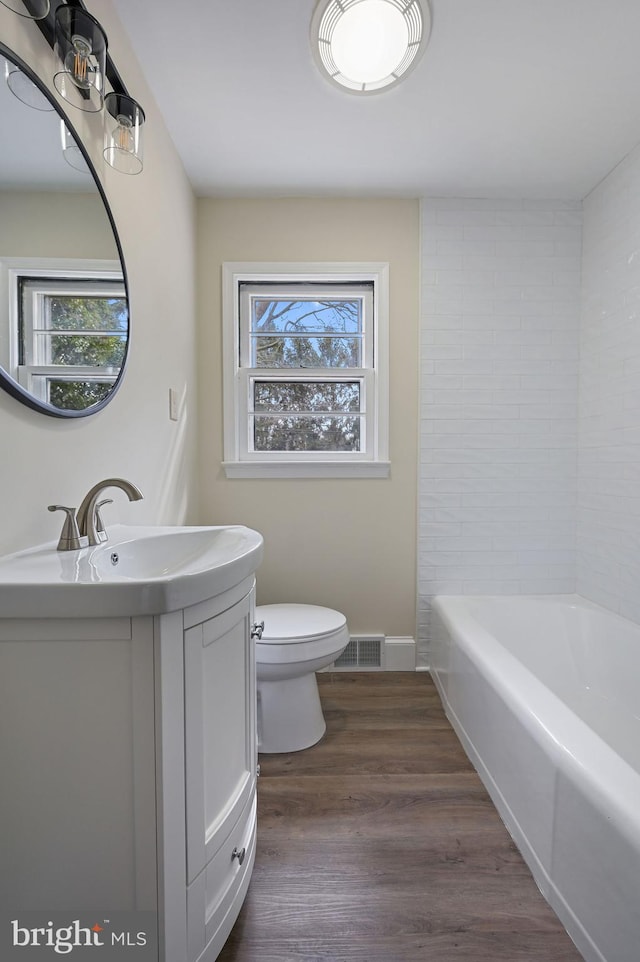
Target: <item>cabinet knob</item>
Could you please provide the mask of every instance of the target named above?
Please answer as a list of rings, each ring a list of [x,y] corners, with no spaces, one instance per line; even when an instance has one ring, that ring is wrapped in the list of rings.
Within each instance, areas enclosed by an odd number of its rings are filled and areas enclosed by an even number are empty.
[[[254,623],[251,630],[251,639],[257,638],[259,641],[262,637],[265,625],[263,621],[259,623]]]
[[[232,854],[232,859],[237,858],[240,866],[242,864],[245,858],[246,850],[244,846],[240,851],[237,847],[234,847]]]

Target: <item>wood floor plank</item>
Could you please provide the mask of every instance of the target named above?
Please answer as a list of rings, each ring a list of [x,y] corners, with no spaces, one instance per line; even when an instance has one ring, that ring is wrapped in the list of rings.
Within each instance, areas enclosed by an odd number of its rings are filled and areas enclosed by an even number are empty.
[[[324,713],[328,729],[332,732],[348,730],[354,732],[362,730],[371,731],[384,729],[389,730],[399,729],[405,731],[412,729],[418,729],[422,731],[426,728],[443,730],[449,728],[449,723],[441,710],[432,710],[422,707],[417,707],[408,709],[405,705],[401,715],[397,710],[400,705],[395,708],[384,708],[376,707],[372,698],[372,706],[367,710],[360,710],[356,712],[350,712],[344,708],[325,708]]]
[[[254,942],[242,936],[240,928],[233,933],[219,958],[220,962],[313,962],[576,962],[580,957],[571,943],[560,945],[554,933],[521,931],[509,933],[505,936],[502,932],[468,932],[461,928],[454,933],[405,934],[400,938],[384,938],[369,942],[355,939],[324,939],[308,938],[297,940],[284,938]]]
[[[442,837],[447,833],[479,834],[493,830],[502,833],[504,828],[495,809],[475,772],[465,772],[449,775],[324,775],[316,777],[307,775],[260,779],[258,792],[261,832],[272,838],[302,836],[330,839],[357,836],[393,838],[412,836],[418,833]]]
[[[437,730],[437,737],[427,739],[426,730],[412,729],[405,730],[395,726],[388,729],[378,729],[364,732],[347,729],[336,731],[329,730],[320,742],[302,752],[262,756],[261,767],[265,776],[289,775],[294,771],[297,775],[345,774],[438,774],[472,770],[472,766],[452,729]]]
[[[323,702],[334,694],[338,696],[341,692],[348,694],[350,700],[353,692],[357,692],[357,699],[365,697],[367,693],[377,692],[381,699],[390,699],[402,694],[408,699],[414,694],[418,694],[422,697],[433,697],[438,700],[437,690],[430,675],[426,672],[349,672],[325,671],[317,675],[318,685]],[[389,682],[390,674],[395,677]],[[353,708],[357,710],[357,702]]]
[[[513,892],[505,905],[503,880],[497,880],[494,886],[485,878],[484,885],[465,888],[458,895],[455,883],[430,885],[418,893],[413,887],[379,886],[364,888],[344,885],[322,893],[301,891],[299,886],[283,887],[274,885],[269,892],[257,893],[253,890],[248,902],[243,935],[250,940],[278,940],[286,931],[287,939],[302,940],[312,931],[316,939],[361,940],[365,929],[367,941],[374,943],[380,939],[400,939],[404,936],[420,934],[440,935],[467,932],[552,932],[557,930],[557,919],[543,899],[532,899],[535,893],[528,885],[524,891]]]
[[[435,686],[427,673],[392,673],[398,676],[390,685],[384,683],[383,678],[391,673],[362,673],[363,679],[354,681],[354,675],[334,672],[319,675],[319,689],[324,710],[330,710],[334,708],[345,708],[352,714],[372,708],[392,711],[397,710],[402,711],[414,707],[435,712],[444,718],[444,712]]]
[[[430,690],[437,693],[433,680],[428,672],[420,672],[408,671],[404,672],[364,671],[350,672],[329,670],[317,674],[318,686],[323,699],[327,688],[339,689],[358,692],[370,689],[378,689],[383,697],[399,690],[409,693],[413,690]]]
[[[258,795],[258,836],[256,862],[247,898],[218,962],[580,962],[581,957],[540,892],[447,721],[430,677],[424,673],[332,672],[319,675],[319,688],[328,731],[319,744],[298,754],[262,755]]]
[[[422,892],[442,879],[457,886],[484,885],[486,877],[510,875],[518,884],[530,885],[532,880],[513,843],[495,831],[478,836],[449,838],[352,839],[326,840],[321,849],[316,840],[286,838],[279,841],[258,842],[258,856],[253,879],[267,887],[271,884],[290,888],[298,885],[301,873],[305,873],[305,891],[321,893],[336,886],[358,889],[382,885],[404,889],[409,885]]]

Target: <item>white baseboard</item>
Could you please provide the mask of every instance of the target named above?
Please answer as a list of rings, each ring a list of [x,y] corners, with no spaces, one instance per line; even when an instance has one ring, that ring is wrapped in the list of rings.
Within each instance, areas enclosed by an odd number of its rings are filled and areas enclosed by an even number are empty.
[[[416,666],[416,644],[414,638],[407,636],[403,636],[395,637],[387,636],[385,640],[385,659],[384,670],[389,671],[414,671]]]

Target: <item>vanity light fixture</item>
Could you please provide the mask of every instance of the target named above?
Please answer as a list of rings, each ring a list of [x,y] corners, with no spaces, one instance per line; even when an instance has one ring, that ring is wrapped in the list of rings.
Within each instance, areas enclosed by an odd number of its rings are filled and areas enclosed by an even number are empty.
[[[416,65],[426,46],[431,28],[431,16],[427,0],[319,0],[313,14],[311,25],[311,45],[317,64],[325,76],[339,87],[352,93],[367,94],[386,90],[398,83]]]
[[[76,140],[69,130],[64,120],[60,120],[60,127],[61,141],[63,157],[67,164],[75,170],[85,174],[90,175],[90,171],[83,153]]]
[[[47,42],[53,49],[56,65],[53,81],[55,88],[66,102],[83,111],[98,113],[104,109],[104,159],[111,167],[125,174],[138,174],[143,170],[142,149],[142,126],[146,118],[142,107],[130,96],[107,51],[109,40],[97,19],[88,12],[82,0],[62,0],[52,8],[49,0],[0,0],[1,4],[21,15],[34,19]],[[15,65],[6,61],[5,78],[9,87],[18,99],[39,110],[53,110],[54,106],[35,84]],[[86,159],[63,121],[61,131],[63,157],[70,166],[82,172],[88,171]],[[105,94],[105,83],[111,86],[110,92]]]
[[[1,4],[20,16],[30,19],[37,20],[46,18],[50,10],[50,4],[49,0],[22,0],[0,0]]]
[[[55,13],[54,53],[58,62],[58,68],[53,78],[56,89],[67,102],[84,111],[97,112],[103,109],[107,49],[108,43],[106,35],[99,22],[85,8],[62,4]]]
[[[107,163],[115,169],[125,174],[138,174],[143,170],[142,143],[142,126],[145,120],[144,111],[136,101],[127,95],[111,92],[106,95],[105,102],[104,156]]]
[[[33,81],[16,65],[5,59],[4,75],[8,87],[17,99],[28,106],[40,111],[49,112],[55,109],[53,104]]]

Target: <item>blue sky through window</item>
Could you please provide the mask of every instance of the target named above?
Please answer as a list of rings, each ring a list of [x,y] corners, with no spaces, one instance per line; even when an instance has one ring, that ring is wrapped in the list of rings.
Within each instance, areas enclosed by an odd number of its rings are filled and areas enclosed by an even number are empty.
[[[320,334],[353,335],[362,333],[362,301],[358,298],[337,300],[291,299],[274,300],[256,296],[252,302],[252,334],[270,333],[291,334]]]

